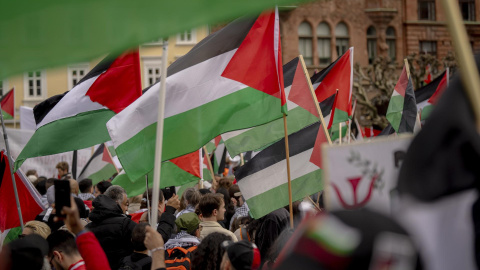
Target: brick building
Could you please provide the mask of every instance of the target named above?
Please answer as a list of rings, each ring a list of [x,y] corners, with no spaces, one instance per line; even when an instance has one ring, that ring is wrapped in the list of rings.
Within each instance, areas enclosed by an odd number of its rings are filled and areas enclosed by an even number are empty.
[[[355,61],[363,66],[367,65],[378,56],[387,56],[400,61],[407,55],[414,52],[422,52],[434,54],[441,60],[448,52],[453,50],[441,5],[440,0],[337,0],[333,1],[318,1],[296,6],[282,8],[280,16],[281,21],[283,61],[287,62],[300,54],[303,55],[310,72],[324,67],[334,60],[351,46],[355,46]],[[480,0],[457,0],[460,6],[472,47],[476,52],[480,52]]]

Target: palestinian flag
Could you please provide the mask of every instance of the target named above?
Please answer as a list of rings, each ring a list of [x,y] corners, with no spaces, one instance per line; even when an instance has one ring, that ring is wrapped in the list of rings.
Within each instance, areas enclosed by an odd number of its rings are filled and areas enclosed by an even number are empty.
[[[78,177],[79,180],[86,179],[86,178],[91,179],[94,185],[103,180],[107,180],[111,178],[114,174],[118,172],[108,148],[103,142],[97,149],[87,163],[83,169]]]
[[[352,98],[353,76],[353,65],[354,49],[352,46],[348,51],[337,60],[335,64],[319,85],[315,90],[318,101],[321,102],[335,94],[338,89],[338,99],[335,105],[333,116],[333,118],[329,125],[330,126],[340,123],[345,122],[351,118],[353,113],[352,108]]]
[[[36,131],[20,154],[15,164],[16,171],[27,158],[49,155],[87,148],[110,140],[105,124],[108,120],[121,111],[141,95],[141,83],[138,51],[124,54],[115,59],[107,57],[95,67],[71,90],[63,94],[52,97],[35,106],[34,113],[36,124]]]
[[[14,103],[14,88],[12,88],[12,89],[2,96],[0,100],[1,110],[3,117],[4,120],[14,119],[15,104]]]
[[[417,112],[417,108],[413,86],[412,79],[408,77],[405,65],[395,87],[387,110],[386,117],[392,126],[394,130],[398,133],[403,133],[408,132],[413,133],[414,128],[416,119]]]
[[[4,150],[0,151],[0,232],[20,226],[20,224],[14,191],[9,162]],[[17,191],[21,208],[23,221],[24,223],[32,220],[46,208],[42,204],[40,195],[31,183],[21,171],[18,171],[14,173]]]
[[[435,91],[428,100],[425,101],[417,105],[418,110],[421,110],[421,119],[422,121],[427,119],[431,113],[436,103],[443,92],[446,88],[448,84],[449,74],[448,67],[447,69],[442,75],[438,77],[433,81],[430,83],[432,84],[431,88],[435,87]]]
[[[248,204],[253,218],[257,219],[275,210],[285,206],[289,203],[286,160],[284,138],[268,147],[254,156],[249,162],[235,171],[235,177],[242,193]],[[301,199],[308,195],[313,194],[323,189],[322,170],[316,165],[310,161],[318,132],[321,125],[319,121],[299,131],[288,136],[289,143],[290,163],[292,186],[292,196],[293,201]],[[330,98],[320,104],[322,111],[328,111],[332,109],[334,99]]]
[[[168,160],[198,150],[218,135],[229,131],[242,129],[266,123],[282,117],[281,107],[286,105],[283,90],[283,77],[280,44],[278,11],[247,20],[237,20],[204,39],[187,54],[176,61],[168,68],[166,82],[166,94],[162,160]],[[107,123],[108,131],[116,148],[116,152],[122,166],[130,177],[136,179],[151,171],[154,166],[155,145],[157,118],[158,102],[160,83],[156,83],[141,97]]]
[[[175,186],[181,186],[185,184],[200,180],[201,176],[200,164],[201,158],[201,150],[199,150],[189,154],[167,161],[162,162],[160,188]],[[140,177],[133,181],[131,179],[123,170],[112,180],[112,184],[121,186],[126,190],[128,198],[142,194],[146,189],[146,182],[145,175]],[[147,174],[149,182],[149,188],[153,188],[153,170]]]
[[[305,77],[301,63],[298,57],[292,60],[283,66],[283,73],[285,92],[287,99],[288,114],[287,119],[287,133],[291,134],[320,120],[312,99],[308,83]],[[259,151],[264,148],[281,139],[285,136],[283,119],[278,119],[267,124],[247,129],[234,131],[227,133],[221,135],[231,156],[235,156],[243,152],[254,151]],[[339,59],[321,71],[310,78],[314,88],[315,89],[333,68]],[[329,122],[330,111],[326,112],[323,111],[325,122]]]

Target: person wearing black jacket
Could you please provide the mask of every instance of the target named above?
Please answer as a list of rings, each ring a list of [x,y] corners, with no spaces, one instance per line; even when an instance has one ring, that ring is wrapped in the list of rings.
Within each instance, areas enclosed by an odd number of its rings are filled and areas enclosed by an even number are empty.
[[[107,189],[105,193],[96,197],[92,204],[94,208],[89,217],[91,221],[86,227],[95,234],[107,257],[111,268],[118,269],[121,259],[133,253],[133,245],[131,241],[132,231],[136,225],[125,213],[128,206],[127,196],[124,189],[119,186],[113,185]]]

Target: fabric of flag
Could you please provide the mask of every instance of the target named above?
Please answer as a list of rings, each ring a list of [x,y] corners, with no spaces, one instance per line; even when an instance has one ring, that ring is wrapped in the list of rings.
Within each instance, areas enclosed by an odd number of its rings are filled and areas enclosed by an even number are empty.
[[[69,91],[61,95],[54,96],[35,106],[34,113],[36,124],[36,131],[30,140],[19,155],[15,164],[15,170],[19,168],[26,158],[49,155],[87,148],[110,140],[105,124],[109,119],[122,110],[141,95],[141,82],[138,50],[133,52],[124,54],[116,58],[108,57],[103,60],[95,67]]]
[[[229,131],[251,127],[275,120],[282,116],[281,107],[285,105],[284,101],[279,29],[278,12],[263,14],[256,18],[235,21],[204,39],[188,53],[171,64],[167,71],[162,161],[190,153],[202,147],[212,139],[221,134]],[[135,179],[151,171],[154,165],[155,145],[157,118],[158,103],[160,83],[156,83],[141,97],[107,123],[108,130],[116,149],[117,156],[129,176]]]
[[[103,180],[107,180],[111,178],[118,171],[115,167],[114,162],[107,148],[103,142],[97,149],[87,163],[83,169],[78,177],[78,180],[87,179],[85,178],[91,179],[94,185],[99,182]]]
[[[386,115],[387,120],[389,121],[393,128],[397,133],[403,133],[408,132],[412,133],[415,125],[416,117],[417,113],[417,109],[415,97],[412,80],[407,76],[406,67],[404,66],[403,70],[395,87],[390,100]]]
[[[307,126],[319,121],[318,114],[312,98],[310,92],[309,86],[304,74],[303,69],[298,57],[292,60],[283,66],[283,73],[285,92],[287,99],[288,114],[287,119],[287,131],[289,135]],[[264,148],[281,139],[285,136],[283,119],[279,119],[266,124],[248,129],[238,130],[222,134],[223,139],[230,155],[235,156],[241,153],[251,151],[259,151]],[[315,89],[335,65],[338,60],[337,60],[311,78],[311,82]],[[330,112],[323,111],[324,119],[328,124]]]
[[[425,255],[423,259],[427,269],[477,269],[480,261],[480,207],[478,178],[480,178],[480,168],[477,163],[480,158],[480,139],[471,102],[462,83],[458,73],[445,91],[420,132],[416,135],[407,152],[400,170],[397,188],[401,199],[403,212],[399,219],[408,224],[409,231],[421,244],[421,249]],[[480,67],[480,57],[476,56],[477,67]]]
[[[12,177],[9,162],[4,150],[0,151],[0,232],[20,226],[20,224],[13,185]],[[14,175],[15,175],[16,186],[22,214],[23,221],[24,223],[32,220],[46,208],[42,204],[40,195],[36,189],[21,171],[17,171]]]
[[[12,88],[12,89],[0,98],[1,111],[4,120],[14,119],[15,106],[14,101],[14,88]]]
[[[353,70],[353,66],[354,48],[352,47],[337,60],[335,64],[322,81],[322,82],[315,90],[318,101],[321,102],[333,95],[338,91],[338,101],[337,101],[334,109],[335,111],[333,116],[332,125],[347,121],[352,115],[352,104]]]
[[[447,86],[448,77],[448,73],[446,70],[442,75],[436,78],[431,84],[433,83],[432,88],[436,86],[435,92],[432,95],[427,101],[423,102],[422,107],[420,108],[417,104],[417,106],[419,110],[421,109],[421,118],[422,121],[427,119],[431,113],[434,107],[444,90]],[[433,84],[435,82],[437,84]]]
[[[288,205],[288,184],[285,149],[285,141],[282,139],[261,151],[242,167],[238,168],[235,172],[235,177],[242,193],[248,205],[253,218],[257,219],[275,210]],[[318,131],[321,125],[319,121],[305,128],[288,136],[289,144],[290,162],[290,166],[292,185],[292,198],[295,201],[317,192],[323,189],[322,171],[319,167],[310,161]],[[328,111],[332,109],[333,103],[333,96],[320,104],[322,111]]]

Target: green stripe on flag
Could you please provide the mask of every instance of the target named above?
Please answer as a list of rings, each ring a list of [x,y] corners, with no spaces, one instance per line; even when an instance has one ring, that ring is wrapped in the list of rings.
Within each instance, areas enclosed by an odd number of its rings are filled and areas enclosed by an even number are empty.
[[[102,169],[91,175],[85,178],[88,178],[92,180],[93,185],[94,185],[103,180],[107,180],[111,177],[117,172],[114,165],[113,165],[109,163],[102,168]]]
[[[404,97],[400,95],[394,95],[396,96],[392,96],[390,101],[389,104],[386,116],[387,119],[395,130],[396,131],[398,132],[402,116],[404,104]]]
[[[181,197],[183,193],[187,188],[191,188],[198,184],[198,181],[193,181],[189,183],[187,183],[185,184],[180,187],[176,194],[177,194],[179,198]]]
[[[430,115],[432,112],[434,108],[434,105],[428,105],[424,107],[421,112],[421,121],[423,121],[427,119]]]
[[[334,117],[332,121],[332,126],[339,123],[343,123],[349,120],[350,119],[347,112],[343,111],[339,109],[335,108]]]
[[[13,119],[13,116],[9,114],[3,110],[1,111],[2,113],[4,121],[5,120]]]

